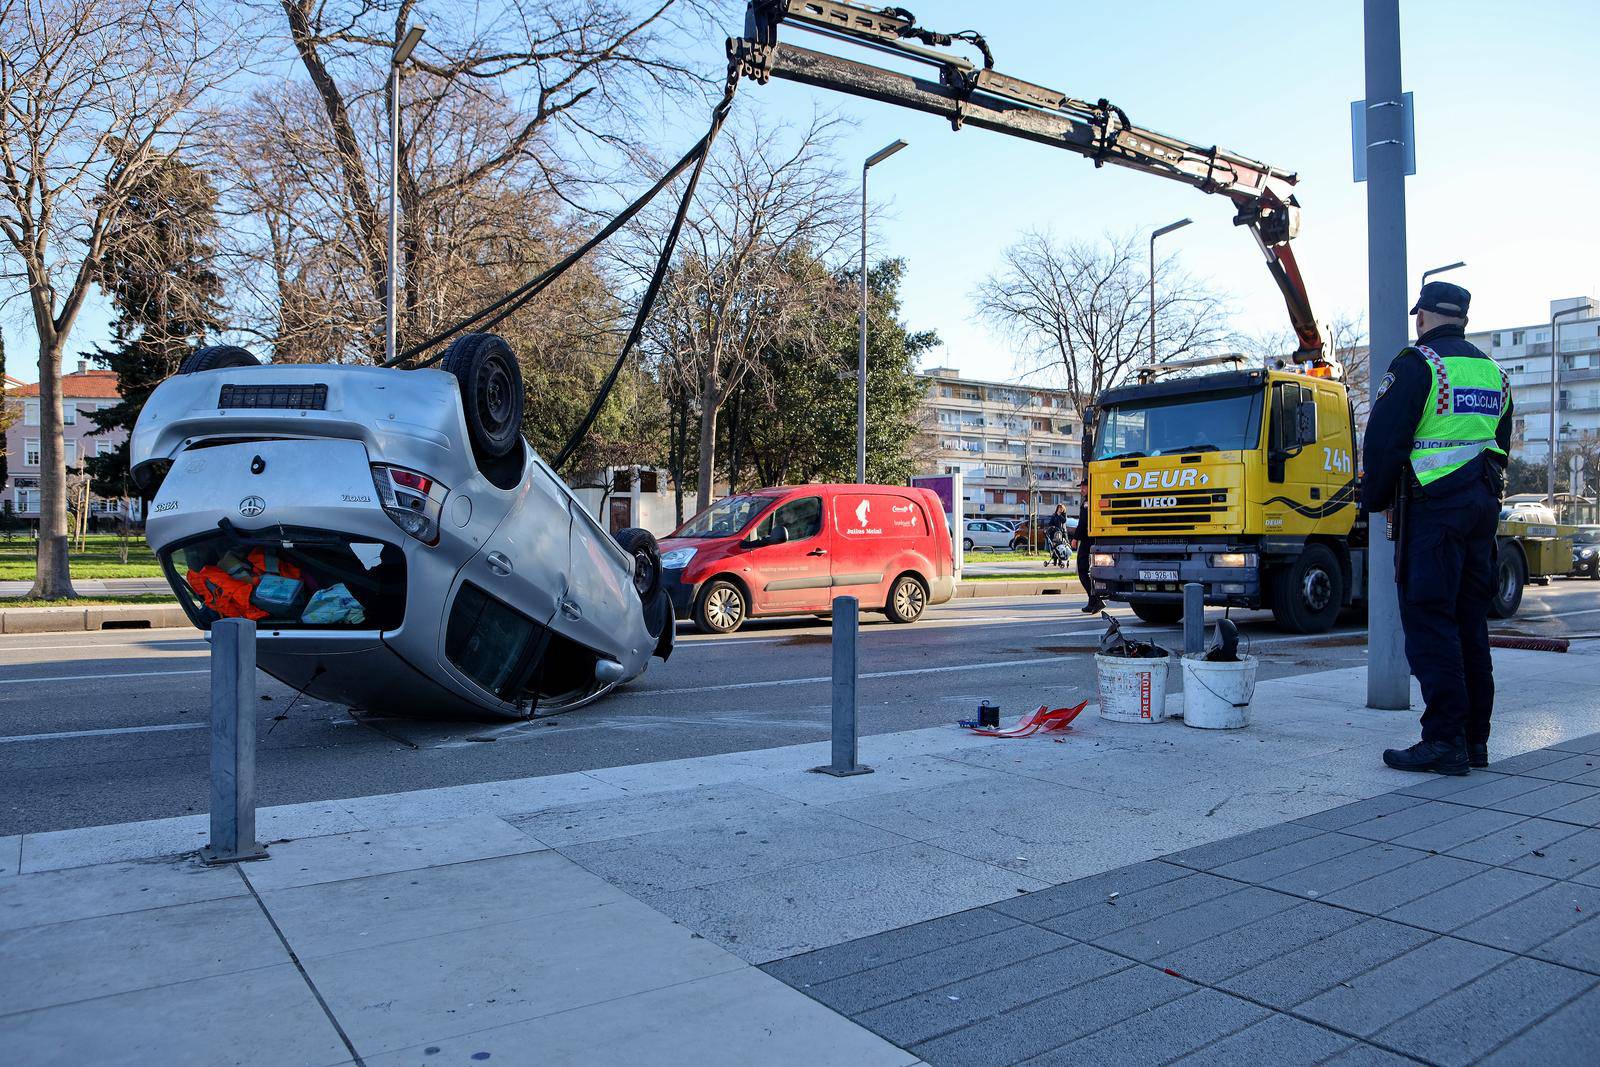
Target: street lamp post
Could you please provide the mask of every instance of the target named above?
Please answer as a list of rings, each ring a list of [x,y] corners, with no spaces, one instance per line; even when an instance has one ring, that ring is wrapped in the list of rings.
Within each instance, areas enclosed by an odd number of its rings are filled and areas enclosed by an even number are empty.
[[[1421,284],[1425,285],[1430,277],[1439,274],[1466,266],[1465,261],[1459,261],[1443,266],[1434,268],[1424,271],[1421,277]]]
[[[396,355],[396,313],[398,218],[398,179],[400,123],[400,69],[411,55],[424,33],[424,27],[415,25],[410,27],[395,48],[391,59],[389,105],[389,161],[386,280],[385,285],[385,362],[392,362]]]
[[[867,179],[870,168],[906,147],[908,142],[898,139],[865,159],[862,169],[860,275],[859,341],[857,375],[858,394],[857,401],[857,457],[856,472],[858,484],[866,484],[867,371],[868,274],[867,259]]]
[[[1188,225],[1193,221],[1188,217],[1154,230],[1150,236],[1149,283],[1149,312],[1150,358],[1151,363],[1156,363],[1156,301],[1155,278],[1156,267],[1155,250],[1155,241],[1159,237]]]
[[[1554,511],[1556,505],[1555,494],[1556,464],[1559,438],[1558,426],[1559,370],[1558,320],[1563,317],[1586,312],[1587,308],[1581,305],[1554,312],[1551,316],[1551,343],[1550,424],[1547,461],[1547,505]]]

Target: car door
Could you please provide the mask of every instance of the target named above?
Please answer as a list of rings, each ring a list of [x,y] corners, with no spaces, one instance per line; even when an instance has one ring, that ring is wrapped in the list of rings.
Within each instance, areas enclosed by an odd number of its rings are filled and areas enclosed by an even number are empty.
[[[747,538],[754,610],[761,613],[806,612],[824,611],[829,603],[832,580],[830,554],[832,540],[824,521],[823,498],[818,494],[805,494],[792,497],[780,504],[761,520]]]

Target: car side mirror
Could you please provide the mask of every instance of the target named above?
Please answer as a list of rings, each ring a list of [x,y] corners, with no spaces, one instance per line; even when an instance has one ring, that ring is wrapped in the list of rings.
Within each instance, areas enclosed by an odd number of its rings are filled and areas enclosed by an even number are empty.
[[[787,528],[782,526],[775,525],[767,537],[763,539],[763,545],[779,545],[787,543],[789,539]]]

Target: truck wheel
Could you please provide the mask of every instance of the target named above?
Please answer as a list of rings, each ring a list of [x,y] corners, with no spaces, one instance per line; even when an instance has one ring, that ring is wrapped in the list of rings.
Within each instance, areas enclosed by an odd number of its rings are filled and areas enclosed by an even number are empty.
[[[1490,607],[1490,616],[1499,619],[1509,618],[1515,615],[1520,605],[1527,577],[1526,566],[1520,551],[1511,547],[1502,547],[1499,553],[1494,594]]]
[[[1152,625],[1173,625],[1181,620],[1183,612],[1181,604],[1162,602],[1136,602],[1130,603],[1131,609],[1140,620]]]
[[[885,614],[891,622],[907,624],[917,621],[923,613],[927,604],[927,593],[921,582],[911,575],[902,575],[892,585],[884,608]]]
[[[508,343],[501,337],[491,334],[465,334],[453,342],[446,351],[440,367],[456,377],[472,446],[481,463],[501,458],[513,452],[520,436],[524,404],[523,387],[519,365]]]
[[[1281,628],[1292,633],[1322,633],[1331,628],[1343,607],[1344,595],[1344,575],[1338,560],[1330,548],[1320,544],[1310,544],[1290,566],[1275,575],[1272,592],[1272,610],[1276,621]]]
[[[710,634],[728,634],[737,631],[746,619],[748,608],[744,595],[737,585],[725,579],[717,579],[708,583],[694,607],[693,620],[699,632]]]
[[[230,345],[214,345],[200,348],[184,357],[178,369],[179,375],[217,369],[261,366],[260,361],[252,354],[241,347]]]
[[[635,565],[633,579],[634,586],[642,602],[648,603],[660,587],[661,570],[659,549],[655,538],[650,532],[641,528],[626,528],[617,533],[617,541],[626,552],[634,558]]]

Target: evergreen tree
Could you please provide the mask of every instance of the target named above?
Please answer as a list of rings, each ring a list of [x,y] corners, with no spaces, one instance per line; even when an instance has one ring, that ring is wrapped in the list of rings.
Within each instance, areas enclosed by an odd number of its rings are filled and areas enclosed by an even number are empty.
[[[113,345],[87,354],[97,363],[116,373],[121,400],[116,405],[91,413],[99,434],[116,429],[131,431],[147,398],[159,383],[173,374],[193,346],[221,329],[223,283],[214,269],[217,193],[207,174],[169,154],[135,181],[128,205],[109,232],[95,281],[110,297],[117,314],[112,324]],[[125,441],[113,453],[87,458],[95,492],[107,497],[128,493],[128,446]]]

